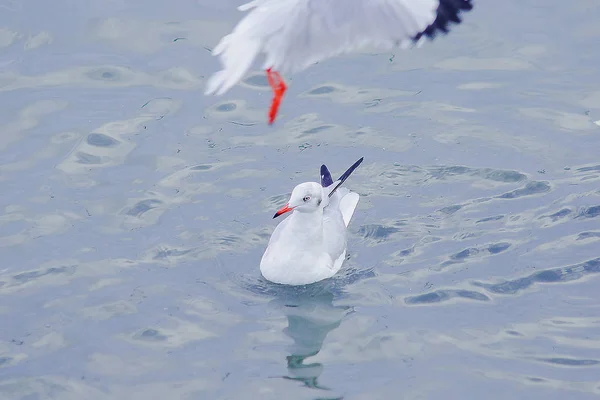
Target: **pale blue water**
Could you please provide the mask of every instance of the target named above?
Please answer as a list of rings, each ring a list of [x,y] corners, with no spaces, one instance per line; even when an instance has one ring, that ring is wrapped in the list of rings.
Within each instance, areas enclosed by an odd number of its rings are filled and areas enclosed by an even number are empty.
[[[592,0],[478,2],[452,34],[416,50],[339,57],[287,78],[290,86],[275,126],[265,124],[270,94],[261,70],[221,98],[203,96],[204,80],[219,67],[209,51],[239,18],[238,1],[70,1],[0,1],[0,400],[182,399],[594,399],[600,394],[600,71],[600,3]],[[271,217],[297,183],[318,179],[319,165],[325,162],[336,177],[362,155],[366,160],[345,185],[363,196],[350,226],[349,259],[337,278],[305,288],[282,288],[262,280],[257,266],[274,225]]]

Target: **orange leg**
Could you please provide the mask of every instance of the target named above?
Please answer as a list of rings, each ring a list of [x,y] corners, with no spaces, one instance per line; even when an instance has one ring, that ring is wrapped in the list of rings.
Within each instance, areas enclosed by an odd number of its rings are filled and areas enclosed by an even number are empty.
[[[271,68],[266,70],[267,78],[269,84],[273,91],[274,96],[270,107],[268,116],[269,118],[269,126],[273,123],[275,119],[282,99],[287,87],[279,73],[275,71],[272,71]]]

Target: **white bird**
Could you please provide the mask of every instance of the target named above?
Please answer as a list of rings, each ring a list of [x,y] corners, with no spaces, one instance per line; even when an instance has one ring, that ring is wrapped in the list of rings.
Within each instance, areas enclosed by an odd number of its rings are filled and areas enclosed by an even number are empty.
[[[264,68],[274,95],[269,113],[269,125],[274,122],[280,102],[287,87],[279,73],[293,73],[301,71],[316,63],[341,54],[356,52],[369,48],[388,50],[398,47],[407,48],[414,44],[420,45],[425,37],[433,39],[438,32],[449,33],[449,22],[460,23],[460,12],[472,10],[472,0],[254,0],[237,7],[241,11],[249,11],[228,35],[224,36],[212,51],[212,55],[218,56],[223,68],[208,79],[205,94],[222,95],[241,80],[251,68],[256,57],[261,53],[265,54]]]
[[[291,215],[280,223],[273,232],[260,264],[260,270],[264,278],[272,282],[290,285],[304,285],[320,281],[331,277],[339,271],[345,259],[346,253],[346,231],[359,200],[359,195],[344,188],[338,189],[349,176],[362,162],[363,157],[355,163],[334,183],[325,164],[321,166],[321,184],[314,182],[307,182],[297,185],[292,192],[289,202],[275,213],[274,218],[291,211]]]

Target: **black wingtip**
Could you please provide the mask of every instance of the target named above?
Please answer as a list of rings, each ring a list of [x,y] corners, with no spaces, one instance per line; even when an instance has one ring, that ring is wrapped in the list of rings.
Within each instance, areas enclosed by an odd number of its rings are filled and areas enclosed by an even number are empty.
[[[329,171],[327,167],[323,164],[321,167],[320,172],[321,180],[321,184],[323,187],[327,187],[333,184],[333,180]]]
[[[459,25],[462,21],[460,17],[460,13],[470,11],[473,7],[472,0],[439,0],[439,5],[438,5],[436,18],[433,23],[429,25],[426,29],[413,37],[413,41],[416,42],[424,35],[430,39],[434,39],[437,33],[442,32],[443,34],[447,34],[450,28],[449,26],[451,22]]]
[[[354,163],[350,168],[342,174],[338,180],[339,180],[343,183],[354,171],[363,161],[364,159],[364,157],[362,157]]]
[[[330,198],[333,194],[344,182],[364,160],[364,157],[362,157],[354,163],[350,168],[342,174],[338,180],[340,181],[336,187],[328,194]]]

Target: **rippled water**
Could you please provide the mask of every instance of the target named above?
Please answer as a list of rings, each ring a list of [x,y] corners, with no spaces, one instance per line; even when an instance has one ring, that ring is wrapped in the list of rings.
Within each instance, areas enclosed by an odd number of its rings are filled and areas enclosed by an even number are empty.
[[[452,34],[416,50],[348,56],[324,62],[288,79],[290,86],[275,126],[265,124],[270,92],[260,69],[224,97],[203,97],[204,80],[219,67],[209,51],[240,17],[233,0],[164,2],[135,0],[85,1],[1,0],[0,5],[0,258],[0,399],[8,399],[462,399],[590,399],[600,395],[600,156],[599,2],[593,0],[476,2],[476,8]],[[282,288],[262,280],[257,266],[275,222],[270,217],[297,183],[318,179],[319,165],[325,162],[336,176],[362,155],[366,160],[346,184],[363,196],[350,227],[349,260],[336,278],[303,288]]]

